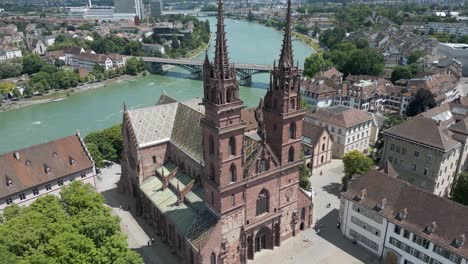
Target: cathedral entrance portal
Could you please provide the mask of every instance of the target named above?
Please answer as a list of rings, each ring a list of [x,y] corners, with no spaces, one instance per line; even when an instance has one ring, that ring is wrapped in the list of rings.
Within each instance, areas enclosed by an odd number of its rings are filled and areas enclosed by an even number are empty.
[[[264,249],[273,249],[273,243],[272,238],[273,240],[271,229],[265,226],[260,229],[255,237],[255,252],[259,252]]]

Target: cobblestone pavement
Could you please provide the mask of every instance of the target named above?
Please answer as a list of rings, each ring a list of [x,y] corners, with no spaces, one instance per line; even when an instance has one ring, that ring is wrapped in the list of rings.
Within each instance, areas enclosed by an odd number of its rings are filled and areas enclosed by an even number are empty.
[[[102,174],[98,175],[97,186],[97,190],[105,196],[106,203],[112,210],[113,214],[118,216],[121,220],[121,229],[126,234],[129,247],[139,253],[147,264],[173,264],[178,263],[176,259],[171,253],[169,248],[164,244],[160,240],[145,221],[144,219],[135,215],[133,205],[135,204],[134,199],[124,194],[118,192],[116,183],[119,181],[121,172],[120,165],[114,165],[110,167],[102,169]],[[155,244],[151,245],[147,245],[150,238],[155,238]]]
[[[343,175],[343,164],[341,160],[333,160],[330,164],[315,170],[310,179],[315,192],[314,201],[314,222],[318,221],[325,226],[321,234],[317,234],[314,229],[310,229],[303,232],[298,235],[283,242],[281,246],[272,250],[265,250],[255,255],[255,260],[249,262],[256,264],[300,264],[304,263],[311,264],[317,263],[324,264],[334,264],[375,263],[379,263],[378,259],[362,248],[353,244],[342,236],[340,232],[336,227],[338,212],[340,204],[339,197],[339,192],[341,185],[341,179]],[[330,208],[326,207],[327,202],[331,204]]]

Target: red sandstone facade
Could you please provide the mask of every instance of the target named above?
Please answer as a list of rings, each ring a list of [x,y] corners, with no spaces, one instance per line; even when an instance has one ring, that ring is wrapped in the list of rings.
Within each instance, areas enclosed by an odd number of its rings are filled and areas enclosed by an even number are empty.
[[[299,176],[303,112],[300,102],[300,73],[293,63],[291,40],[291,12],[289,0],[287,20],[282,50],[278,66],[275,65],[271,78],[271,87],[255,112],[258,125],[258,139],[253,150],[247,154],[245,148],[246,123],[241,119],[241,110],[245,107],[239,96],[239,86],[234,65],[229,64],[223,13],[223,3],[219,0],[216,48],[214,62],[210,62],[207,55],[203,68],[204,94],[202,101],[204,112],[199,119],[200,136],[201,159],[197,161],[196,154],[190,154],[190,148],[179,147],[181,142],[155,143],[150,146],[140,143],[142,136],[135,132],[136,122],[131,113],[124,111],[124,150],[122,170],[122,188],[137,197],[138,209],[181,259],[182,263],[225,263],[247,263],[247,259],[254,259],[255,252],[280,246],[281,242],[310,227],[312,222],[312,200],[299,186]],[[181,220],[190,213],[195,216],[185,232]],[[193,199],[201,187],[203,191],[203,206],[196,205]],[[174,200],[169,213],[161,201],[161,197]],[[175,210],[186,210],[177,218],[170,218],[169,214],[179,213]],[[173,107],[185,107],[181,102]],[[176,118],[174,122],[186,122]]]

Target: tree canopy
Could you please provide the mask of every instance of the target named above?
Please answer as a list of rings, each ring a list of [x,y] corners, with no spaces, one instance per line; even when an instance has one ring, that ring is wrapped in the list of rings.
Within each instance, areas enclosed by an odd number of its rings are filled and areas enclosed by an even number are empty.
[[[468,206],[468,173],[462,173],[458,175],[453,191],[453,199],[457,202]]]
[[[47,195],[36,200],[28,207],[10,206],[5,209],[1,219],[3,223],[0,227],[0,263],[51,263],[55,264],[82,263],[109,263],[138,264],[143,262],[138,254],[128,249],[125,235],[120,230],[118,217],[111,215],[109,208],[104,205],[102,196],[96,192],[90,184],[84,184],[80,181],[75,181],[61,190],[61,198],[51,195]]]
[[[304,65],[304,75],[310,78],[313,78],[318,72],[328,70],[332,65],[332,64],[329,60],[325,60],[321,54],[319,53],[313,53],[310,57],[306,58]]]
[[[391,81],[394,82],[395,82],[402,79],[410,79],[414,77],[414,76],[411,70],[408,66],[396,66],[391,75]]]
[[[344,188],[346,191],[348,181],[353,175],[358,174],[365,174],[371,169],[374,164],[373,160],[368,157],[361,152],[357,150],[352,150],[344,155],[342,159],[344,164],[344,171],[345,175],[343,178]]]
[[[310,185],[310,179],[309,181],[310,174],[311,174],[309,169],[308,169],[304,159],[303,158],[304,162],[301,164],[300,169],[300,174],[299,183],[300,187],[307,191],[309,191],[311,186]]]
[[[88,134],[84,139],[85,143],[90,149],[91,154],[96,163],[96,167],[102,167],[103,163],[102,162],[103,159],[118,163],[120,161],[123,148],[122,127],[123,126],[119,124],[106,129]]]
[[[414,99],[409,103],[407,108],[406,115],[410,117],[415,116],[430,109],[435,107],[436,105],[435,99],[433,94],[429,91],[425,89],[419,89],[416,94]]]

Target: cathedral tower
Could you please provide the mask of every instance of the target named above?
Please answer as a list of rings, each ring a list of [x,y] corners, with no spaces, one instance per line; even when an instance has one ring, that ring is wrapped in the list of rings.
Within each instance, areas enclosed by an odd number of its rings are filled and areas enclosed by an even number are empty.
[[[203,133],[204,162],[206,179],[205,184],[205,202],[221,217],[242,207],[243,203],[241,187],[236,188],[236,182],[241,181],[243,177],[244,166],[243,157],[243,148],[245,125],[241,120],[241,110],[244,106],[243,101],[239,99],[239,85],[236,79],[236,71],[233,64],[229,63],[223,13],[223,1],[219,0],[218,5],[218,15],[214,63],[210,62],[207,53],[203,67],[204,94],[203,103],[205,107],[205,116],[202,121]]]
[[[292,45],[291,28],[291,1],[288,0],[286,23],[282,48],[278,65],[275,64],[270,77],[270,86],[265,98],[265,104],[264,109],[266,137],[268,143],[277,156],[282,165],[299,160],[301,151],[302,123],[304,112],[301,108],[300,85],[300,73],[298,67],[294,66]]]

